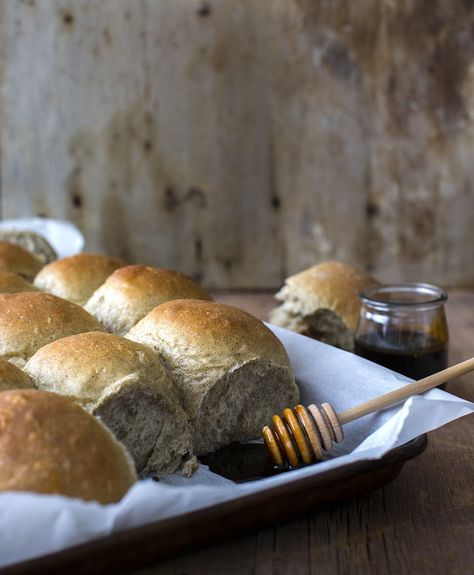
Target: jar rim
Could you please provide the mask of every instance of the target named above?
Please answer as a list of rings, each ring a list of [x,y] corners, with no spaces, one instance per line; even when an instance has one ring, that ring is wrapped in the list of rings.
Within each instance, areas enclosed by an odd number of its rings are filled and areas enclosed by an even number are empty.
[[[372,286],[360,292],[359,297],[364,303],[387,309],[391,307],[420,307],[438,305],[443,304],[448,298],[447,292],[443,289],[432,284],[415,282],[408,282],[397,284],[389,284]],[[390,300],[385,296],[391,295]]]

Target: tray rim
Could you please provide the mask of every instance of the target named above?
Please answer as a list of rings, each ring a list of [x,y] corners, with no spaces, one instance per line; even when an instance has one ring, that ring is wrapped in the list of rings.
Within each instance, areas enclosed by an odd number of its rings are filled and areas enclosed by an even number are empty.
[[[281,513],[274,507],[269,521],[257,521],[242,522],[236,514],[253,509],[254,511],[267,504],[272,504],[296,497],[308,496],[311,501],[311,492],[316,489],[327,489],[332,485],[344,484],[384,470],[388,472],[387,478],[374,487],[353,495],[348,491],[349,497],[316,497],[306,511],[310,511],[325,504],[349,499],[381,487],[395,479],[405,463],[421,454],[426,448],[428,441],[425,433],[389,451],[381,459],[370,459],[354,462],[310,476],[227,501],[165,519],[151,522],[65,548],[50,554],[43,555],[5,566],[0,568],[0,575],[15,575],[21,573],[63,573],[78,573],[117,572],[106,562],[99,572],[91,560],[99,554],[110,552],[123,554],[125,562],[122,567],[129,569],[141,567],[147,563],[133,564],[133,556],[136,556],[139,546],[149,542],[151,538],[159,539],[161,534],[169,537],[174,533],[178,534],[183,525],[190,529],[205,522],[217,521],[221,525],[230,522],[230,526],[234,525],[234,529],[226,534],[223,528],[221,536],[211,543],[191,542],[181,545],[177,545],[169,551],[158,548],[152,556],[154,563],[176,555],[179,551],[188,552],[224,541],[231,536],[273,524],[278,521],[285,521],[302,514],[301,510],[295,514]],[[132,545],[132,554],[127,557],[127,547]],[[116,566],[118,557],[114,554],[112,561]]]

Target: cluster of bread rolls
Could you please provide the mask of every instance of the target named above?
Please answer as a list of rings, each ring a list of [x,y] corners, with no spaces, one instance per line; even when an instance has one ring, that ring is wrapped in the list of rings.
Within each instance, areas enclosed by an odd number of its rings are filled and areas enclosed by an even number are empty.
[[[195,468],[195,455],[208,453],[232,441],[242,441],[254,438],[273,413],[297,402],[299,394],[284,346],[259,319],[233,307],[213,302],[209,294],[188,276],[174,271],[139,265],[128,265],[123,261],[108,256],[85,253],[55,261],[37,269],[18,266],[14,257],[3,257],[0,251],[0,304],[0,356],[12,374],[3,377],[0,364],[0,377],[11,383],[10,388],[34,386],[37,390],[22,390],[21,401],[37,402],[39,410],[57,395],[96,422],[96,415],[132,455],[138,474],[169,473],[181,467],[187,475]],[[78,494],[72,489],[60,489],[53,480],[49,491]],[[3,483],[0,475],[0,489],[15,489],[14,482]],[[33,285],[15,275],[21,271],[22,278],[33,279]],[[128,463],[122,457],[122,469],[128,469]],[[47,491],[45,478],[39,490]],[[20,480],[18,489],[29,488]],[[91,482],[97,478],[97,471],[91,475]],[[0,461],[3,455],[0,439]],[[96,499],[106,500],[100,493]],[[9,252],[6,244],[2,253]]]

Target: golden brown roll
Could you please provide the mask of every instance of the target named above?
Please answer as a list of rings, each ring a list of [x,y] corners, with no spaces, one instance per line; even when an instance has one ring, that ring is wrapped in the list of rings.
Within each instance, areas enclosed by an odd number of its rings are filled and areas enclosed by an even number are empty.
[[[45,237],[35,232],[22,230],[0,230],[0,241],[10,242],[20,246],[29,252],[39,257],[43,265],[49,263],[57,258],[57,255],[54,249]]]
[[[78,304],[83,305],[112,272],[127,264],[123,260],[99,254],[83,253],[57,260],[45,266],[35,278],[34,285],[40,289]]]
[[[89,314],[81,307],[58,297],[40,292],[24,292],[26,293],[0,294],[0,356],[21,366],[41,347],[55,340],[66,336],[89,331],[103,331],[102,326]]]
[[[160,304],[129,331],[127,338],[151,346],[159,352],[194,428],[194,450],[197,455],[208,453],[233,441],[244,441],[258,436],[262,426],[270,421],[273,414],[297,402],[299,394],[285,349],[276,336],[258,319],[243,311],[228,305],[196,300],[176,300]]]
[[[274,324],[349,351],[353,350],[353,337],[357,324],[361,306],[358,293],[369,286],[378,283],[371,276],[347,264],[336,261],[329,261],[311,267],[286,279],[285,284],[275,297],[282,302],[270,315],[270,322]]]
[[[16,390],[0,392],[0,491],[30,491],[39,493],[56,494],[96,501],[105,504],[119,501],[136,480],[134,465],[125,449],[103,424],[69,399],[49,392],[37,390]]]
[[[119,335],[123,335],[141,319],[156,306],[167,301],[186,298],[195,299],[212,300],[211,296],[191,278],[184,274],[172,270],[140,265],[131,265],[118,269],[110,275],[102,286],[98,288],[84,307],[93,315],[110,331]]]
[[[32,284],[16,273],[4,271],[0,271],[0,293],[15,293],[33,291],[38,291],[38,289]]]
[[[27,373],[12,363],[0,358],[0,391],[10,390],[24,388],[34,388],[33,382]]]
[[[42,260],[37,256],[29,252],[23,248],[13,243],[5,242],[0,241],[0,271],[12,272],[18,274],[27,280],[32,281],[36,275],[43,266]]]
[[[129,450],[140,473],[172,473],[191,457],[191,432],[187,417],[180,404],[173,386],[166,373],[157,354],[148,347],[115,335],[98,332],[90,332],[59,339],[39,349],[26,365],[25,370],[30,374],[38,388],[58,393],[69,397],[100,418]]]

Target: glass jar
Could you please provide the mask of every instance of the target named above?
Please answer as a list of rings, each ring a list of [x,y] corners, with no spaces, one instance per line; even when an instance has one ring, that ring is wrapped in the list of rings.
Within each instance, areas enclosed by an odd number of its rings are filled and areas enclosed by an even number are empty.
[[[359,320],[355,335],[355,353],[379,364],[417,380],[447,367],[448,339],[448,329],[444,309],[444,302],[448,299],[445,291],[433,285],[421,283],[408,283],[400,285],[389,285],[372,287],[361,293],[362,306]]]

